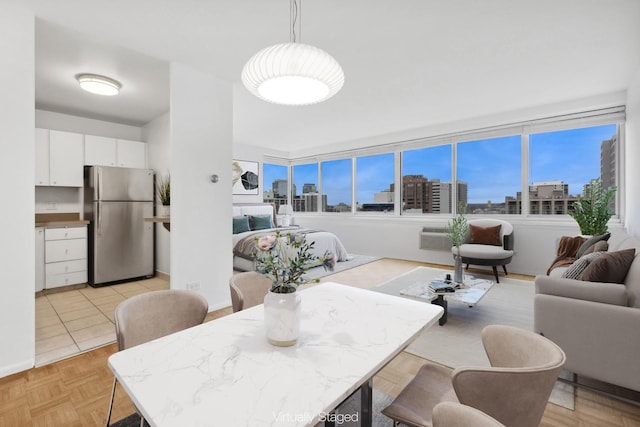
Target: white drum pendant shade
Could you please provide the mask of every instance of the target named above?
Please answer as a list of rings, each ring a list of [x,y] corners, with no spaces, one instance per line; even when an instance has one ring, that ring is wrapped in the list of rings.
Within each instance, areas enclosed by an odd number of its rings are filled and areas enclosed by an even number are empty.
[[[244,67],[242,73],[242,80],[247,89],[256,96],[266,101],[278,104],[291,105],[306,105],[323,101],[335,95],[342,87],[344,83],[344,75],[341,67],[333,57],[324,51],[313,46],[300,43],[284,43],[271,46],[261,50],[251,57]]]

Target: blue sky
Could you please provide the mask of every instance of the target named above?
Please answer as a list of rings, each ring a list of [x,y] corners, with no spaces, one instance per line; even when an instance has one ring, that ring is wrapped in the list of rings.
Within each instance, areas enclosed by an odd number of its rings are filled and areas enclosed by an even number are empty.
[[[569,184],[569,194],[581,194],[583,185],[600,176],[600,143],[616,134],[616,124],[529,135],[529,184],[542,181],[562,181]],[[521,189],[521,150],[520,135],[457,143],[458,171],[458,180],[468,182],[468,203],[504,202],[505,196],[515,196]],[[356,199],[358,203],[373,203],[373,194],[389,189],[394,177],[393,153],[356,158]],[[451,144],[404,151],[402,161],[402,175],[417,174],[425,175],[429,179],[439,178],[444,182],[451,182],[452,168],[451,164],[452,152]],[[328,204],[351,203],[351,159],[322,162],[323,188]],[[300,195],[304,183],[314,183],[318,187],[318,165],[314,163],[294,166],[294,182]],[[286,178],[286,167],[264,164],[265,189],[270,189],[274,178]]]

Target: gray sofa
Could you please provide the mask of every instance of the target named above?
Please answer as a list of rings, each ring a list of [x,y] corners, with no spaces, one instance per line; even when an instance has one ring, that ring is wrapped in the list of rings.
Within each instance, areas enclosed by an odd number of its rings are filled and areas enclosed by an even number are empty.
[[[608,253],[635,248],[635,256],[627,273],[623,284],[596,282],[562,278],[562,273],[572,266],[567,265],[553,269],[548,276],[538,275],[535,280],[534,313],[534,330],[555,342],[565,351],[567,358],[565,368],[573,373],[630,389],[640,391],[640,255],[640,240],[620,231],[612,233],[609,239]]]

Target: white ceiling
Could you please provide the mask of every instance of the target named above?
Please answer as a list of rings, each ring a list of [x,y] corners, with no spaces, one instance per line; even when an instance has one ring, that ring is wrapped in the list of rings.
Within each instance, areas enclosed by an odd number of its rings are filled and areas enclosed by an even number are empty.
[[[83,0],[5,0],[27,7],[38,16],[36,56],[36,104],[39,108],[140,125],[168,110],[168,65],[171,60],[188,64],[234,83],[234,141],[292,152],[406,130],[625,90],[640,67],[640,0],[304,0],[302,6],[302,41],[322,48],[334,56],[342,66],[346,77],[342,91],[325,103],[303,107],[276,106],[252,97],[241,85],[239,75],[246,60],[258,50],[272,44],[289,41],[289,2],[285,0]],[[98,98],[80,92],[72,76],[81,72],[103,73],[123,82],[123,91],[118,97]]]

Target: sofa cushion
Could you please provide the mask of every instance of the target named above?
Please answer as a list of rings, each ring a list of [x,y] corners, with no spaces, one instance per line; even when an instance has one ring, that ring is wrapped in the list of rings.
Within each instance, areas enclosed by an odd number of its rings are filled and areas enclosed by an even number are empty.
[[[584,271],[589,265],[592,261],[603,254],[605,252],[594,252],[584,255],[578,259],[570,266],[565,270],[561,276],[563,278],[578,279]]]
[[[593,236],[589,238],[581,245],[576,254],[576,258],[580,258],[584,254],[586,250],[590,248],[591,246],[600,241],[606,241],[610,238],[611,234],[611,233],[607,232],[607,233],[601,235],[595,236]]]
[[[583,254],[583,256],[594,252],[605,252],[608,250],[609,246],[608,242],[602,240],[597,242],[588,248],[587,249]]]
[[[628,271],[635,257],[635,248],[613,252],[605,253],[592,261],[579,277],[580,280],[586,281],[597,282],[618,283],[623,284]]]
[[[500,238],[501,224],[494,226],[483,227],[471,224],[469,225],[470,235],[470,239],[469,244],[480,244],[498,246],[503,246]]]

